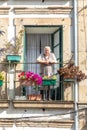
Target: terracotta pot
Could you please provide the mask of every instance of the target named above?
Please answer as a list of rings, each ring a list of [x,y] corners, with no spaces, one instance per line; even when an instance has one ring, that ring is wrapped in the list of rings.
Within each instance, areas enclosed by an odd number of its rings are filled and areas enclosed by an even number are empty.
[[[31,94],[27,96],[29,100],[36,101],[40,101],[42,99],[42,95],[40,94]]]
[[[31,81],[25,79],[21,79],[20,82],[20,86],[32,86],[33,85]]]

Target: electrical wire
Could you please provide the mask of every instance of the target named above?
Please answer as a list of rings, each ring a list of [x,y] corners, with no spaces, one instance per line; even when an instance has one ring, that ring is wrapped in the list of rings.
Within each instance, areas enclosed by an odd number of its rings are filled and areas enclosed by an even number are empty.
[[[28,119],[32,118],[36,118],[40,117],[38,118],[47,117],[60,116],[71,114],[76,114],[78,112],[82,112],[82,111],[87,109],[87,107],[83,107],[85,108],[78,109],[77,111],[73,111],[69,112],[59,113],[49,115],[45,116],[47,115],[43,116],[37,116],[25,117],[23,118],[28,118]]]
[[[0,118],[0,121],[2,119],[7,120],[8,119],[9,120],[14,119],[15,120],[16,118],[16,121],[19,120],[23,119],[22,120],[28,119],[27,120],[36,118],[40,118],[45,117],[43,118],[48,117],[48,118],[51,117],[56,116],[60,116],[72,114],[76,114],[77,112],[81,112],[87,109],[87,107],[82,107],[84,108],[81,108],[76,111],[75,110],[70,112],[66,112],[62,113],[64,112],[60,113],[53,114],[41,116],[25,116],[27,117],[23,116],[25,114],[23,113],[21,117],[13,118]],[[26,112],[26,111],[27,110],[23,111]]]

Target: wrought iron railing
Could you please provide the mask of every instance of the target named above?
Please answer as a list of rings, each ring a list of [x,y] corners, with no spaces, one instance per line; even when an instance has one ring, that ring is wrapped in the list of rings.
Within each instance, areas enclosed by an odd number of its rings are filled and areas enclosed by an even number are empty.
[[[37,87],[35,85],[25,86],[20,85],[19,79],[18,76],[20,72],[25,71],[29,71],[40,74],[39,65],[40,64],[34,63],[18,63],[20,62],[16,63],[17,62],[9,63],[11,62],[7,63],[8,62],[2,64],[5,66],[6,66],[5,77],[3,85],[0,88],[0,98],[1,100],[6,99],[10,99],[12,98],[16,100],[40,100],[38,101],[43,100],[50,100],[55,101],[59,100],[63,101],[64,100],[68,101],[73,100],[73,81],[63,81],[63,79],[58,75],[57,71],[58,67],[57,69],[57,65],[56,63],[55,71],[56,77],[57,75],[57,79],[56,81],[48,80],[50,81],[45,81],[45,84],[43,80],[43,84]],[[10,95],[12,91],[13,94],[13,97],[10,96]],[[11,86],[11,84],[13,81],[13,86]],[[11,87],[9,90],[9,86]],[[11,92],[10,92],[9,92],[10,90],[11,88]]]

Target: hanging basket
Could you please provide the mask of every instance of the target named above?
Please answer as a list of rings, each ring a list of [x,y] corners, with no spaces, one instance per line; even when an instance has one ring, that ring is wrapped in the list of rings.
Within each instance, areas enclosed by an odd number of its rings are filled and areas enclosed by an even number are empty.
[[[0,87],[4,86],[3,85],[3,80],[0,80]]]
[[[16,62],[20,62],[21,58],[21,56],[19,55],[7,55],[6,58],[7,61]]]

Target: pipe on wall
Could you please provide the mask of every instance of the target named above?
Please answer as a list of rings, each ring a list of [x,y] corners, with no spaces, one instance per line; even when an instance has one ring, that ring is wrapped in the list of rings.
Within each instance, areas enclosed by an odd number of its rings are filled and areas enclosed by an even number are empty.
[[[78,20],[77,7],[77,0],[73,0],[73,26],[74,27],[73,30],[74,28],[73,33],[74,49],[74,56],[75,66],[79,65],[78,64]],[[78,83],[75,79],[74,86],[74,102],[75,108],[74,106],[75,112],[75,121],[74,130],[79,130],[79,125],[78,121],[79,123],[78,116]]]

